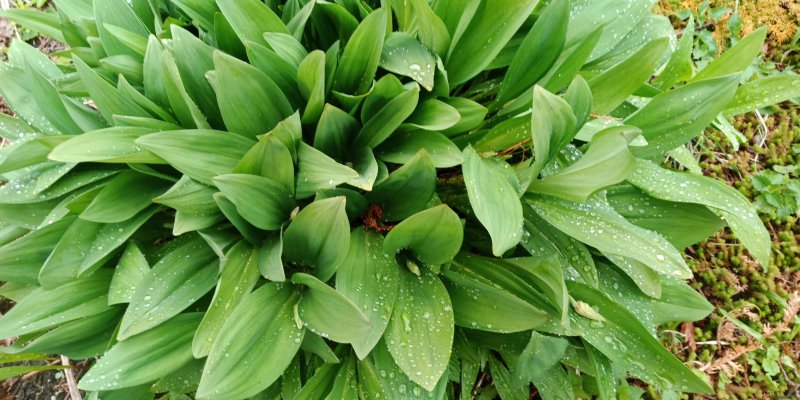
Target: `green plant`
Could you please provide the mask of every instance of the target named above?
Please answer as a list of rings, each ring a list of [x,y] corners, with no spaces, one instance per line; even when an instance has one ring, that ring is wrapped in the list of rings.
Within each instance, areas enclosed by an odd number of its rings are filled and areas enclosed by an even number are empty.
[[[12,143],[2,150],[0,281],[0,294],[19,303],[0,320],[0,337],[20,336],[5,352],[59,353],[75,358],[101,357],[79,384],[98,398],[179,398],[190,393],[201,399],[472,397],[528,398],[531,382],[545,399],[637,392],[624,378],[634,376],[663,391],[710,392],[710,385],[657,343],[654,327],[664,322],[704,318],[712,307],[684,281],[692,276],[679,251],[728,224],[761,264],[769,263],[769,236],[746,198],[723,183],[698,175],[673,172],[657,166],[667,152],[683,146],[719,115],[732,115],[796,96],[800,79],[791,75],[740,83],[740,75],[759,54],[765,30],[758,30],[694,75],[690,63],[692,39],[676,42],[668,19],[650,14],[651,1],[547,2],[511,0],[375,2],[233,1],[57,0],[58,15],[8,12],[2,15],[66,41],[74,65],[62,69],[23,42],[14,42],[0,71],[0,90],[19,118],[0,117],[2,135]],[[477,377],[491,371],[493,388]]]
[[[763,213],[777,217],[779,219],[783,219],[791,215],[800,215],[800,180],[791,176],[797,174],[798,166],[774,166],[772,170],[763,170],[756,174],[750,177],[750,179],[757,194],[755,198],[756,202],[756,207]]]

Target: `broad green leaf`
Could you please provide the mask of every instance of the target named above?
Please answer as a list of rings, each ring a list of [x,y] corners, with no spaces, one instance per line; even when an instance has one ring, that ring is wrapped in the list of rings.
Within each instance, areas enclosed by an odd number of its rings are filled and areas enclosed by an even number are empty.
[[[213,195],[213,198],[220,210],[229,221],[239,232],[245,239],[253,244],[258,244],[264,239],[263,231],[258,230],[257,228],[245,220],[239,213],[235,204],[228,199],[223,193],[218,192]]]
[[[600,114],[607,114],[612,111],[646,82],[657,66],[669,43],[667,39],[663,38],[654,40],[646,44],[637,52],[615,66],[588,81],[590,87],[592,91],[593,103],[593,112]]]
[[[585,79],[580,75],[576,75],[567,89],[564,94],[564,99],[570,106],[576,118],[576,124],[574,129],[580,130],[589,119],[591,115],[592,103],[593,98],[592,97],[591,89]]]
[[[549,370],[553,368],[560,368],[560,361],[564,358],[565,352],[569,344],[567,340],[563,338],[544,335],[534,331],[530,334],[530,339],[524,349],[520,354],[512,368],[515,381],[522,383],[532,382],[537,380]]]
[[[5,204],[0,204],[0,218],[7,227],[12,226],[19,229],[34,230],[43,225],[44,219],[51,215],[47,214],[60,203],[56,200],[52,200],[47,202],[41,203]],[[18,237],[8,237],[9,240],[13,240]],[[53,217],[46,222],[54,222]],[[1,243],[6,245],[6,242]]]
[[[254,140],[227,132],[210,130],[199,130],[188,130],[161,132],[143,136],[137,139],[136,143],[168,162],[179,171],[201,183],[212,184],[212,178],[218,175],[230,173],[239,161],[254,144]]]
[[[216,227],[217,228],[198,232],[200,236],[220,259],[222,262],[226,257],[226,252],[239,241],[238,235],[232,232],[226,226]]]
[[[108,309],[107,300],[108,286],[111,279],[111,270],[102,270],[90,277],[85,278],[68,283],[51,290],[39,288],[17,304],[0,319],[0,337],[5,338],[36,332],[55,327],[68,322],[103,312]]]
[[[421,149],[416,155],[401,167],[392,172],[384,181],[376,185],[368,195],[368,200],[372,203],[381,205],[385,219],[391,221],[402,220],[424,209],[433,195],[436,187],[436,172],[433,163],[425,150]]]
[[[463,152],[465,160],[463,167],[464,177],[471,207],[478,219],[490,234],[492,241],[492,251],[495,256],[500,256],[517,245],[521,239],[523,217],[521,204],[518,196],[519,184],[514,172],[506,162],[493,158],[482,159],[469,145]]]
[[[278,137],[277,131],[273,130],[274,134],[268,134],[260,137],[259,142],[246,153],[234,168],[234,172],[238,174],[247,174],[256,175],[270,179],[275,182],[280,184],[292,193],[294,192],[295,179],[294,174],[294,165],[291,152],[282,141]]]
[[[527,192],[545,194],[579,202],[585,201],[591,194],[603,188],[623,181],[635,168],[636,159],[628,149],[628,144],[642,133],[638,128],[627,126],[609,128],[596,134],[592,139],[589,149],[584,156],[570,166],[531,184]]]
[[[358,178],[348,181],[347,184],[366,191],[371,191],[376,180],[379,170],[378,164],[372,149],[366,147],[362,147],[354,152],[352,161],[354,170],[356,170],[359,174]]]
[[[258,266],[258,249],[243,242],[238,242],[228,252],[222,264],[222,271],[211,303],[194,335],[192,343],[192,353],[197,359],[209,355],[214,340],[235,308],[254,287],[259,277]]]
[[[292,108],[280,89],[269,77],[253,66],[218,51],[214,53],[214,63],[216,70],[216,92],[223,119],[228,130],[237,133],[247,136],[253,136],[265,133],[272,129],[281,121],[290,116],[293,112]]]
[[[422,0],[413,0],[410,2],[389,1],[390,5],[396,16],[399,22],[400,30],[411,33],[416,32],[420,42],[443,58],[446,57],[450,42],[450,35],[444,22],[439,18],[426,1]]]
[[[220,400],[245,398],[255,395],[268,387],[280,377],[291,362],[301,345],[305,330],[297,327],[293,315],[293,309],[299,297],[289,286],[275,283],[268,283],[248,295],[236,308],[224,324],[211,349],[197,392],[197,399],[209,399]]]
[[[568,33],[565,47],[571,47],[577,43],[589,37],[596,36],[597,44],[589,61],[604,55],[614,48],[621,39],[637,25],[639,20],[649,14],[653,6],[652,0],[609,0],[601,2],[597,2],[590,0],[572,0]]]
[[[390,72],[409,77],[417,82],[428,91],[433,90],[434,80],[434,70],[436,67],[436,59],[433,53],[410,34],[403,32],[393,32],[388,36],[383,44],[380,60],[380,67]]]
[[[368,201],[362,194],[355,190],[347,189],[331,189],[318,192],[318,193],[314,201],[318,201],[324,199],[342,196],[346,198],[346,205],[345,209],[348,217],[351,221],[360,219],[367,211],[369,207]]]
[[[649,268],[644,264],[636,260],[628,258],[623,256],[604,253],[604,256],[626,274],[633,281],[640,291],[649,296],[657,299],[661,297],[662,285],[661,277],[659,273]]]
[[[162,159],[136,145],[135,140],[140,137],[156,131],[146,128],[124,127],[114,127],[85,133],[73,137],[55,147],[47,157],[52,160],[63,162],[92,162],[115,163],[137,163],[160,164],[165,163]]]
[[[20,337],[10,346],[3,349],[4,353],[18,354],[25,356],[32,352],[41,352],[49,354],[61,354],[74,359],[79,359],[93,357],[103,354],[107,350],[112,338],[114,329],[118,323],[121,312],[118,308],[114,307],[101,312],[68,322],[44,333],[40,334],[24,335]]]
[[[188,128],[195,127],[199,129],[210,129],[211,127],[206,117],[192,98],[186,89],[175,60],[167,51],[162,53],[160,66],[153,66],[160,69],[164,75],[162,84],[164,87],[169,104],[181,125]]]
[[[28,62],[26,66],[27,71],[26,80],[34,98],[44,114],[43,116],[57,129],[61,132],[67,134],[78,134],[83,130],[75,121],[68,111],[65,105],[65,101],[52,83],[44,75],[39,72],[31,65]]]
[[[393,98],[403,93],[406,88],[397,76],[393,74],[386,74],[379,80],[375,84],[369,94],[365,98],[360,113],[361,120],[365,121],[371,118]]]
[[[285,281],[285,277],[284,266],[282,261],[283,243],[283,234],[281,231],[279,234],[268,237],[264,242],[259,251],[258,262],[258,268],[261,275],[265,278],[272,281],[279,282]]]
[[[507,259],[507,263],[496,264],[497,268],[511,273],[523,281],[529,283],[536,291],[536,297],[543,299],[548,303],[547,307],[538,307],[548,312],[564,327],[569,327],[568,314],[569,304],[569,297],[564,281],[563,268],[560,264],[559,259],[555,257],[540,256],[538,257],[521,257]],[[472,259],[464,262],[474,271],[486,276],[486,268],[492,265],[486,262],[481,263],[473,257]],[[512,288],[518,291],[517,297],[527,295],[514,286]],[[539,300],[532,301],[528,293],[527,301],[533,304]],[[497,272],[492,271],[495,275],[495,281]]]
[[[568,103],[563,99],[536,85],[533,91],[533,107],[531,115],[531,132],[537,132],[532,137],[535,158],[532,166],[531,176],[536,177],[550,160],[567,144],[571,141],[575,134],[574,130],[577,120]]]
[[[242,42],[249,41],[266,44],[262,33],[269,32],[290,33],[286,27],[280,19],[269,6],[258,0],[216,0],[217,5],[227,20]]]
[[[692,52],[694,41],[695,23],[691,18],[684,29],[683,34],[679,40],[677,48],[672,54],[669,60],[661,73],[654,79],[653,84],[662,89],[670,89],[678,82],[688,80],[691,76],[693,68]]]
[[[548,314],[510,293],[486,283],[450,269],[446,269],[443,274],[448,292],[453,304],[455,323],[463,327],[501,333],[525,331],[538,327],[549,320]]]
[[[535,387],[540,389],[540,393],[543,399],[556,399],[575,400],[575,390],[570,383],[570,375],[566,372],[562,366],[558,365],[546,371],[541,375],[536,377],[532,383]]]
[[[191,346],[192,337],[203,313],[187,313],[178,315],[160,326],[128,340],[116,344],[80,379],[79,388],[89,391],[110,390],[130,387],[156,381],[160,378],[179,369],[192,361]]]
[[[645,160],[637,160],[635,171],[629,176],[628,181],[652,196],[666,201],[701,204],[708,207],[726,221],[733,231],[758,262],[766,268],[770,261],[771,242],[769,233],[759,218],[756,210],[744,196],[735,189],[718,180],[692,174],[669,171]]]
[[[510,64],[506,73],[495,103],[501,105],[526,91],[543,76],[556,61],[562,50],[567,31],[569,14],[569,0],[558,0],[550,3],[544,10],[526,35]]]
[[[571,296],[592,306],[605,318],[605,322],[594,321],[580,317],[574,318],[573,321],[582,331],[581,337],[601,352],[613,362],[630,371],[634,375],[646,382],[661,388],[693,393],[711,393],[711,388],[658,342],[633,315],[598,291],[579,283],[567,282]]]
[[[414,111],[417,105],[419,98],[419,87],[406,90],[389,101],[378,111],[367,119],[355,138],[354,146],[368,146],[374,148],[389,138],[394,132]]]
[[[21,67],[14,66],[9,63],[0,63],[0,86],[4,99],[16,116],[26,124],[40,132],[47,134],[57,134],[58,130],[45,118],[42,117],[45,113],[37,103],[30,90],[27,86],[22,84],[26,81],[26,71]]]
[[[146,96],[158,104],[165,107],[170,105],[169,97],[165,85],[169,78],[164,70],[164,59],[169,57],[165,56],[164,48],[160,41],[153,35],[148,37],[148,43],[143,62],[143,80],[144,92]]]
[[[341,362],[334,352],[322,337],[313,333],[309,334],[307,333],[304,337],[303,342],[301,345],[301,349],[310,353],[312,353],[318,356],[326,363],[339,363]]]
[[[7,282],[14,282],[38,285],[38,277],[40,269],[58,243],[75,219],[71,216],[32,231],[0,247],[0,280]]]
[[[295,14],[291,18],[286,24],[287,28],[297,40],[301,40],[306,24],[312,13],[316,2],[309,2],[304,6]],[[283,13],[284,19],[288,14],[286,8],[284,8]]]
[[[526,198],[528,202],[539,215],[556,228],[580,241],[601,251],[624,256],[640,261],[649,267],[665,275],[686,278],[691,277],[691,272],[679,251],[660,235],[632,224],[614,210],[607,202],[603,194],[595,194],[581,204],[545,196],[530,196]]]
[[[134,4],[121,0],[110,0],[102,2],[93,2],[94,15],[100,40],[104,51],[109,55],[126,54],[134,56],[139,56],[124,43],[108,32],[105,27],[107,25],[114,25],[132,32],[145,38],[150,32],[148,28],[131,7]],[[148,21],[152,25],[152,22]]]
[[[597,386],[598,396],[599,400],[613,400],[617,399],[617,384],[613,372],[611,363],[603,354],[588,343],[584,342],[584,348],[588,355],[593,367],[593,374]]]
[[[397,225],[387,234],[383,246],[384,251],[390,255],[396,254],[403,249],[409,250],[421,261],[427,264],[434,265],[448,263],[460,250],[463,239],[463,229],[460,218],[447,205],[443,204],[417,213],[405,219]]]
[[[489,363],[490,369],[495,387],[502,399],[507,400],[528,400],[530,388],[528,384],[520,384],[513,382],[512,377],[507,368],[495,357],[489,357]]]
[[[293,162],[297,162],[297,150],[298,144],[302,139],[303,134],[301,120],[299,112],[295,112],[294,114],[280,122],[274,129],[270,131],[267,135],[272,136],[281,141],[291,154]]]
[[[595,55],[585,69],[587,70],[600,71],[608,69],[625,59],[637,51],[644,45],[652,41],[662,38],[666,38],[671,42],[669,53],[671,53],[674,46],[674,41],[675,31],[669,18],[663,15],[657,15],[653,13],[648,13],[638,20],[621,40],[618,40],[608,52],[599,56]],[[659,65],[663,64],[669,54],[666,54],[660,61]]]
[[[365,93],[371,85],[380,61],[383,44],[387,29],[387,17],[385,9],[377,9],[364,19],[355,30],[344,48],[336,73],[333,84],[333,89],[339,92],[357,95]]]
[[[32,136],[29,138],[18,138],[12,143],[6,144],[0,151],[0,173],[6,173],[28,167],[47,162],[47,157],[53,146],[64,141],[68,137],[62,136],[42,136],[38,138]],[[59,142],[53,143],[49,140],[56,140]]]
[[[422,102],[408,118],[407,124],[424,130],[433,131],[440,131],[451,127],[458,123],[460,116],[457,110],[453,107],[442,101],[435,99],[429,99]]]
[[[610,204],[619,213],[634,224],[659,233],[672,243],[678,249],[686,248],[707,238],[724,227],[725,222],[703,205],[687,203],[679,203],[661,200],[650,196],[633,186],[629,185],[618,185],[608,190],[607,195]]]
[[[199,0],[173,0],[173,3],[185,13],[193,20],[197,21],[201,27],[208,31],[214,27],[214,16],[219,10],[215,2]]]
[[[144,280],[150,270],[150,267],[144,255],[138,246],[134,243],[130,243],[126,248],[121,257],[117,265],[109,287],[108,302],[109,305],[124,303],[129,303],[133,297],[136,289]]]
[[[5,204],[18,204],[53,200],[83,187],[89,186],[117,174],[120,170],[100,168],[72,171],[76,164],[72,163],[65,164],[45,163],[34,167],[30,170],[31,174],[23,177],[23,180],[9,179],[6,184],[0,187],[0,196]]]
[[[735,96],[723,111],[723,115],[730,116],[743,114],[759,108],[773,105],[794,98],[800,97],[800,76],[796,75],[777,75],[757,79],[746,83],[737,89]]]
[[[710,63],[693,77],[691,82],[697,82],[702,80],[722,77],[731,74],[739,74],[754,63],[761,52],[767,33],[767,27],[761,27],[750,34],[730,49]]]
[[[54,13],[45,12],[34,9],[14,8],[0,11],[0,16],[6,18],[43,35],[54,39],[60,42],[66,41],[60,28],[60,24],[58,16]]]
[[[459,121],[453,126],[440,132],[446,136],[452,137],[458,134],[467,132],[478,127],[483,122],[488,110],[481,104],[471,100],[461,97],[452,97],[442,100],[457,110],[460,115]]]
[[[369,381],[371,390],[365,390],[367,400],[385,399],[390,400],[402,400],[407,399],[411,396],[424,399],[441,400],[446,398],[447,382],[446,374],[440,379],[433,390],[428,390],[414,381],[400,368],[387,348],[385,341],[381,341],[372,352],[372,359],[374,366],[370,364],[369,358],[359,362],[360,381],[364,382],[367,373],[372,372],[376,375]],[[376,377],[379,382],[373,382]]]
[[[4,114],[0,114],[0,136],[10,141],[13,140],[17,141],[32,138],[38,136],[37,130],[30,126],[25,122],[24,122],[20,116],[14,117]]]
[[[738,77],[732,75],[719,78],[708,79],[688,84],[680,88],[657,95],[649,103],[633,114],[625,119],[623,123],[641,128],[643,137],[648,142],[647,146],[633,149],[633,153],[639,157],[659,158],[668,151],[686,143],[699,134],[724,108],[733,98],[738,82]]]
[[[335,197],[314,202],[301,210],[285,230],[283,238],[283,254],[286,261],[314,267],[316,275],[323,281],[328,281],[334,274],[347,255],[349,246],[350,228],[345,209],[345,197]]]
[[[372,328],[372,324],[365,314],[348,298],[320,280],[310,275],[296,272],[291,279],[293,283],[303,285],[307,288],[298,304],[298,316],[309,330],[323,337],[339,343],[354,343],[369,333]]]
[[[276,54],[272,49],[257,43],[250,41],[245,42],[247,55],[251,64],[260,70],[270,78],[280,89],[294,107],[298,107],[302,100],[298,84],[298,79],[297,68],[292,65]]]
[[[666,277],[661,280],[660,285],[661,296],[656,300],[640,291],[630,277],[625,276],[612,267],[598,262],[598,267],[601,272],[600,285],[599,289],[605,292],[608,297],[636,316],[639,320],[651,333],[655,334],[657,327],[668,322],[681,321],[695,321],[705,318],[713,311],[713,307],[703,296],[682,280]]]
[[[303,122],[307,124],[312,124],[317,122],[322,114],[325,103],[326,84],[325,77],[325,53],[319,50],[315,50],[302,60],[298,67],[297,78],[299,89],[301,94],[307,102],[306,106],[303,112]]]
[[[492,152],[501,152],[508,149],[512,149],[523,145],[531,140],[531,118],[527,116],[523,116],[505,120],[492,127],[481,139],[476,142],[474,146],[476,151],[489,153]]]
[[[223,14],[219,13],[214,13],[214,25],[213,29],[217,48],[226,53],[236,56],[237,58],[244,59],[246,58],[246,48]]]
[[[351,142],[361,127],[358,120],[344,111],[329,104],[325,104],[314,134],[313,147],[332,157],[342,159],[347,153]]]
[[[241,216],[256,227],[266,230],[278,230],[288,219],[289,215],[296,205],[292,195],[284,186],[270,179],[255,175],[241,174],[230,174],[213,177],[213,182],[221,191],[235,206]]]
[[[457,146],[445,136],[438,132],[417,130],[409,130],[407,131],[398,132],[376,149],[377,157],[384,161],[399,164],[404,164],[413,158],[421,149],[425,150],[436,168],[448,168],[460,165],[463,161],[463,156]]]
[[[130,219],[119,223],[109,224],[97,223],[79,219],[72,224],[46,261],[39,272],[39,281],[43,287],[52,288],[92,273],[115,254],[118,249],[144,224],[158,211],[158,207],[150,207],[140,212]]]
[[[460,35],[454,34],[451,29],[452,41],[446,63],[450,84],[461,84],[474,77],[488,66],[491,61],[496,57],[530,15],[538,2],[534,0],[517,1],[513,0],[483,0],[477,10]]]
[[[224,115],[219,114],[228,106],[219,97],[225,98],[218,93],[215,98],[215,91],[206,76],[208,72],[216,69],[220,74],[233,73],[228,70],[221,70],[214,54],[214,48],[210,46],[188,31],[172,24],[171,31],[173,42],[173,53],[176,66],[186,91],[189,96],[212,126],[221,130]],[[226,88],[221,85],[216,88],[217,92]],[[227,80],[223,82],[235,86]],[[244,133],[235,130],[238,133]]]
[[[340,365],[336,364],[324,364],[315,370],[312,375],[302,386],[296,393],[292,393],[286,396],[299,400],[326,399],[326,395],[329,393],[337,374],[340,369]],[[284,387],[283,390],[285,394],[289,385],[285,379],[282,383]],[[301,385],[299,373],[297,377],[297,386]],[[290,382],[293,384],[296,382]]]
[[[436,275],[424,268],[419,277],[401,269],[399,289],[393,313],[385,334],[386,344],[395,362],[410,380],[418,384],[428,391],[432,391],[446,371],[452,349],[454,330],[453,307],[445,287]]]
[[[278,55],[296,68],[300,65],[302,61],[309,53],[307,49],[296,39],[290,34],[274,32],[264,32],[264,38],[270,48],[274,50]]]
[[[153,202],[165,205],[174,209],[193,215],[202,215],[215,214],[218,210],[212,196],[215,192],[214,188],[199,183],[184,174],[171,188],[161,195],[153,199]]]
[[[398,288],[398,267],[394,258],[383,250],[383,237],[379,234],[360,228],[357,228],[351,232],[349,253],[336,273],[336,290],[349,299],[361,310],[373,326],[360,339],[352,343],[353,348],[360,359],[364,359],[372,350],[381,338],[391,317]]]
[[[200,238],[195,238],[171,252],[157,262],[137,288],[121,321],[117,338],[122,341],[160,325],[191,305],[215,286],[217,280],[218,262],[216,255]]]
[[[352,169],[335,161],[324,153],[310,146],[304,142],[300,142],[298,148],[298,169],[296,187],[296,197],[301,199],[309,197],[313,195],[318,191],[322,189],[331,189],[343,183],[350,181],[359,177],[359,173]]]
[[[153,198],[165,192],[169,186],[169,182],[135,172],[129,171],[121,174],[112,179],[97,195],[94,199],[80,215],[82,219],[95,222],[108,223],[118,223],[123,222],[133,217],[152,203]]]
[[[153,116],[158,118],[157,120],[166,127],[169,126],[176,126],[171,129],[181,129],[177,126],[177,122],[173,116],[158,104],[143,94],[133,86],[128,81],[124,76],[120,76],[117,85],[117,89],[120,96],[125,97],[134,102],[147,111]],[[113,117],[116,122],[122,121],[127,122],[148,119],[143,117],[135,117],[114,115]],[[142,73],[137,70],[137,73]],[[142,80],[140,78],[137,82]]]
[[[200,379],[205,362],[205,360],[193,360],[188,364],[169,374],[162,377],[152,385],[148,385],[144,387],[151,397],[153,392],[165,392],[184,393],[182,394],[190,393],[195,390]],[[148,398],[147,400],[152,400]]]
[[[75,65],[81,81],[84,85],[94,103],[106,121],[113,123],[112,115],[123,115],[143,117],[150,117],[149,113],[133,101],[118,95],[116,88],[90,67],[82,60],[78,56],[73,56],[73,61]]]
[[[542,219],[529,208],[524,211],[525,218],[523,238],[520,243],[531,255],[537,257],[555,255],[559,256],[565,275],[574,280],[581,279],[590,286],[596,287],[598,279],[594,261],[589,250],[584,244],[555,228]]]
[[[32,365],[10,366],[4,366],[0,367],[0,379],[7,380],[13,377],[42,371],[59,370],[67,369],[72,367],[61,365],[53,364],[55,365]]]

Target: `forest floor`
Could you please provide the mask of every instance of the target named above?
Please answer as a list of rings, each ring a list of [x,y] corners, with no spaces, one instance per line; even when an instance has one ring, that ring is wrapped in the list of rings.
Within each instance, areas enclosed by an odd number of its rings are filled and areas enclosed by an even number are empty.
[[[758,265],[727,230],[687,250],[686,254],[695,273],[694,286],[718,308],[706,320],[663,327],[660,333],[662,341],[679,357],[710,376],[720,399],[771,399],[800,398],[800,223],[800,105],[788,102],[775,107],[746,114],[735,119],[733,125],[744,137],[737,147],[720,131],[710,129],[690,146],[705,174],[726,181],[757,204],[763,221],[772,235],[772,262],[766,269]],[[698,66],[702,66],[752,30],[764,24],[769,25],[769,35],[759,64],[751,71],[762,76],[800,72],[800,31],[797,26],[800,16],[800,2],[781,0],[717,0],[670,0],[659,2],[660,12],[671,17],[676,28],[682,29],[689,17],[693,18],[697,27],[693,57]]]

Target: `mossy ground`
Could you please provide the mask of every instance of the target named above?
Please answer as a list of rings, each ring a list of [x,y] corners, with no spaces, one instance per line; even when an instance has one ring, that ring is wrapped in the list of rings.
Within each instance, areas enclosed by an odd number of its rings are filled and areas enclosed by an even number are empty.
[[[796,214],[782,219],[762,214],[762,219],[771,233],[773,250],[771,264],[764,268],[758,265],[727,230],[687,250],[687,256],[695,273],[694,287],[703,293],[718,309],[705,320],[662,328],[661,338],[678,357],[703,371],[711,377],[719,399],[769,399],[800,398],[800,265],[800,217]],[[732,125],[748,139],[737,150],[721,132],[709,129],[692,146],[705,175],[723,179],[753,201],[757,194],[749,177],[773,166],[800,166],[800,105],[788,102],[778,106],[737,117]],[[800,2],[784,0],[767,0],[713,1],[689,0],[684,1],[662,1],[659,5],[664,14],[671,16],[677,27],[684,25],[678,13],[684,9],[692,10],[693,17],[704,22],[700,26],[713,37],[717,48],[708,45],[706,57],[714,57],[738,38],[730,30],[731,11],[738,10],[741,36],[764,24],[769,26],[768,40],[758,71],[763,74],[777,73],[789,69],[799,72],[800,48],[797,43]],[[710,15],[715,7],[728,7],[729,12],[717,8],[716,19]]]

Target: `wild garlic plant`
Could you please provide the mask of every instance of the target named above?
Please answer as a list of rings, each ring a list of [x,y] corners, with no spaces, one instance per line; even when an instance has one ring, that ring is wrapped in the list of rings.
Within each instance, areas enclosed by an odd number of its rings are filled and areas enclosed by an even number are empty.
[[[527,399],[533,385],[543,399],[614,398],[632,376],[662,391],[710,393],[709,383],[663,348],[654,335],[660,323],[703,319],[713,307],[685,282],[693,276],[680,250],[728,226],[762,266],[770,262],[770,238],[750,203],[735,190],[716,180],[659,166],[667,154],[691,164],[682,147],[714,120],[783,100],[800,84],[796,77],[743,82],[742,73],[759,55],[766,30],[758,30],[700,71],[691,69],[692,28],[678,39],[667,18],[651,14],[652,0],[331,0],[54,0],[56,12],[9,10],[1,15],[67,44],[59,64],[22,41],[13,41],[0,71],[0,90],[16,116],[0,116],[0,134],[12,143],[0,151],[0,282],[0,294],[17,303],[0,321],[0,338],[19,337],[3,352],[63,354],[75,359],[100,357],[78,384],[95,399],[344,399],[471,398],[479,374],[490,370],[495,387],[482,389],[482,398]]]

